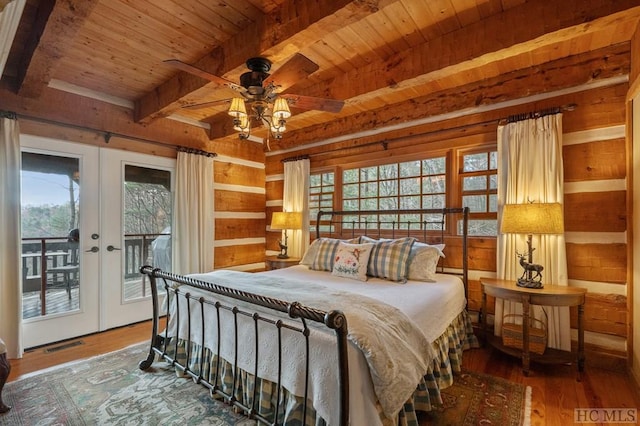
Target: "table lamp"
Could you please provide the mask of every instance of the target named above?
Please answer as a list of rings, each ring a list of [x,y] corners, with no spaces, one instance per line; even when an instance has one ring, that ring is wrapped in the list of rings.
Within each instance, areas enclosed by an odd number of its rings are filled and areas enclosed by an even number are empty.
[[[531,288],[542,288],[542,274],[543,266],[533,263],[532,255],[535,250],[532,246],[532,234],[563,234],[564,228],[562,206],[558,203],[528,203],[526,204],[506,204],[503,209],[501,227],[501,233],[527,234],[527,253],[516,253],[520,260],[520,265],[524,268],[524,272],[517,282],[517,286]]]
[[[302,212],[274,212],[272,215],[272,219],[270,229],[275,230],[284,230],[284,245],[281,240],[278,241],[281,252],[277,257],[283,259],[290,258],[287,254],[288,242],[287,230],[294,230],[302,228]]]

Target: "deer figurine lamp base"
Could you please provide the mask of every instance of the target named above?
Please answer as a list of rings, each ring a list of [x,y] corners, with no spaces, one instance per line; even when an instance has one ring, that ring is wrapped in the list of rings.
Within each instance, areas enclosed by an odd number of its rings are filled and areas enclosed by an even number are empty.
[[[516,253],[520,260],[519,262],[524,270],[522,276],[517,281],[517,286],[521,287],[538,289],[543,288],[542,279],[542,274],[543,266],[532,263],[532,257],[534,249],[532,246],[532,234],[528,234],[527,239],[527,253],[524,254]],[[525,260],[525,256],[527,256],[527,260]]]

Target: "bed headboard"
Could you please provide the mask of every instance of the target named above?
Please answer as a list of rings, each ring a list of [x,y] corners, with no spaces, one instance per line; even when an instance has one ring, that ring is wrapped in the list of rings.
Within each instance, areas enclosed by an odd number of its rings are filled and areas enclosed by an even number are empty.
[[[352,211],[319,211],[317,215],[316,228],[316,238],[325,237],[344,239],[349,239],[364,235],[374,238],[398,238],[410,236],[420,241],[431,244],[446,243],[445,251],[445,261],[439,264],[439,272],[460,275],[465,287],[465,295],[468,301],[468,233],[469,207],[462,208],[424,209]]]

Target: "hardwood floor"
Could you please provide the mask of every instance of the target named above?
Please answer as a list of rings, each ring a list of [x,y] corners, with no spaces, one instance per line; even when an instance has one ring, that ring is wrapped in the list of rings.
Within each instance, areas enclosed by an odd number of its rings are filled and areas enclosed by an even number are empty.
[[[599,368],[589,364],[588,354],[582,381],[578,383],[575,365],[543,365],[533,364],[530,377],[522,376],[519,360],[488,348],[467,350],[464,356],[463,365],[466,370],[497,376],[532,387],[532,405],[531,424],[552,426],[574,424],[574,408],[633,408],[640,407],[640,395],[632,379],[624,372]],[[10,360],[12,368],[9,380],[10,382],[30,373],[64,363],[114,351],[139,342],[149,340],[151,333],[151,322],[145,322],[116,329],[31,350],[21,360]]]

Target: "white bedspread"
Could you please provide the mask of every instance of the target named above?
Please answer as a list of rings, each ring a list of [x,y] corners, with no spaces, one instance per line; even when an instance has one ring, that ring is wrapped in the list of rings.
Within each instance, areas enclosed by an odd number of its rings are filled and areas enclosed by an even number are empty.
[[[371,278],[364,282],[336,277],[327,272],[311,270],[302,264],[284,269],[274,270],[261,273],[277,276],[292,278],[303,281],[356,293],[380,300],[399,309],[415,322],[422,331],[429,342],[434,342],[446,329],[449,325],[464,309],[466,305],[464,286],[459,276],[444,274],[437,274],[437,283],[430,282],[408,281],[404,285],[377,278]]]
[[[355,293],[344,303],[337,303],[334,297],[327,298],[326,303],[312,303],[298,292],[288,291],[278,285],[272,286],[269,296],[289,301],[297,301],[323,310],[338,309],[349,311],[349,303],[366,304],[368,298],[377,299],[404,312],[423,334],[424,341],[414,335],[407,339],[413,341],[407,345],[397,345],[396,351],[383,358],[370,350],[371,341],[365,336],[377,333],[359,324],[348,323],[352,342],[358,343],[363,352],[350,345],[349,350],[352,424],[371,424],[375,415],[372,381],[385,413],[390,416],[408,399],[432,358],[430,343],[440,336],[451,322],[465,308],[464,291],[460,278],[440,274],[438,283],[409,282],[403,285],[373,278],[366,283],[335,277],[328,273],[308,270],[306,266],[296,267],[256,274],[259,281],[276,278],[276,282],[299,281],[309,287],[319,286],[315,292],[341,293],[345,291]],[[337,420],[337,389],[335,337],[312,329],[310,348],[313,358],[310,381],[309,396],[319,414],[333,425]],[[285,336],[283,352],[285,357],[282,380],[286,387],[299,396],[304,392],[304,375],[286,363],[286,359],[301,359],[304,355],[299,336]],[[228,271],[216,271],[215,273],[191,275],[195,278],[262,294],[251,281],[243,282],[245,274]],[[260,359],[269,358],[273,361],[277,360],[277,340],[273,331],[261,326]],[[277,381],[277,371],[267,366],[278,364],[271,362],[259,364],[259,375],[271,381]],[[239,367],[252,371],[254,354],[250,351],[241,351],[238,361]],[[235,355],[232,339],[224,337],[221,355],[231,362]],[[200,343],[200,319],[192,322],[190,339]],[[205,346],[215,348],[216,332],[205,337]],[[252,329],[248,326],[246,331],[241,331],[241,340],[253,341]],[[185,322],[181,323],[179,335],[184,339],[189,335]],[[175,315],[169,327],[170,334],[175,334]],[[392,386],[388,386],[388,379],[394,376],[399,376]],[[205,313],[205,321],[213,321],[212,313]],[[371,380],[367,368],[367,363],[374,368]],[[198,290],[186,286],[193,294],[201,294]],[[383,309],[377,315],[392,315]],[[232,336],[229,329],[221,335]],[[250,324],[253,320],[240,319]],[[407,364],[414,368],[401,368]],[[326,401],[322,395],[330,395]],[[407,352],[408,358],[401,352]]]

